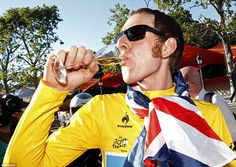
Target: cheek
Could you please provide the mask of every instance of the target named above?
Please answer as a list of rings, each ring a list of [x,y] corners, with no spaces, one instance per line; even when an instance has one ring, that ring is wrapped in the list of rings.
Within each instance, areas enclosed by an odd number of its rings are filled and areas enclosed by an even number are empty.
[[[146,44],[141,44],[143,45],[139,47],[138,48],[136,44],[136,50],[132,52],[132,63],[127,66],[122,67],[122,71],[123,79],[126,83],[134,83],[143,79],[152,73],[153,73],[157,70],[160,63],[160,56],[155,56],[154,58],[154,52],[153,48],[149,47],[152,45],[149,43],[144,43]]]
[[[152,74],[153,74],[158,71],[158,70],[160,66],[161,59],[160,58],[147,57],[140,59],[137,61],[135,61],[135,66],[134,63],[132,67],[130,66],[126,67],[122,67],[122,73],[123,79],[126,83],[130,84],[131,83],[135,83],[144,79]]]

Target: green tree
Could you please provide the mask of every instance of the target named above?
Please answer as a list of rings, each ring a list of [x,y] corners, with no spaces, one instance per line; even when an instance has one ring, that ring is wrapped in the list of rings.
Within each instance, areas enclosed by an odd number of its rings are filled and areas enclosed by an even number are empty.
[[[5,23],[5,19],[1,17],[0,18],[0,59],[0,75],[1,83],[0,81],[1,87],[1,91],[4,90],[8,94],[11,88],[8,85],[12,83],[12,79],[14,76],[13,74],[14,70],[14,66],[13,62],[16,57],[14,54],[19,47],[19,44],[16,43],[16,39],[15,39],[11,36],[9,28]]]
[[[102,37],[102,42],[106,45],[113,43],[120,31],[121,31],[122,27],[127,19],[128,19],[128,14],[129,16],[130,11],[126,6],[126,5],[121,6],[118,2],[116,5],[115,3],[114,9],[110,9],[111,16],[108,19],[108,25],[112,26],[114,27],[113,32],[108,32],[106,36],[103,39]]]
[[[11,38],[11,42],[18,46],[17,50],[9,56],[15,57],[14,61],[17,61],[18,66],[14,68],[18,74],[15,79],[21,79],[18,84],[15,80],[14,84],[24,85],[24,84],[37,86],[39,78],[42,74],[44,65],[46,60],[46,56],[51,50],[51,44],[60,40],[54,31],[56,29],[59,22],[62,21],[58,13],[58,8],[55,6],[46,6],[44,5],[41,7],[38,6],[33,8],[24,7],[20,8],[12,8],[7,10],[5,14],[0,18],[4,20],[5,24],[1,24],[1,27],[7,28],[10,40]],[[5,71],[5,75],[8,75],[9,71]],[[0,48],[4,50],[6,48]],[[12,77],[11,80],[14,80]]]
[[[235,45],[236,43],[236,27],[235,29],[236,25],[236,15],[235,13],[232,17],[231,21],[232,19],[232,21],[229,22],[228,26],[229,30],[228,34],[230,39],[230,43]]]
[[[114,43],[115,40],[122,28],[122,27],[127,19],[128,19],[128,14],[129,16],[130,11],[126,6],[126,5],[121,6],[118,2],[116,5],[115,3],[114,9],[110,9],[111,15],[108,19],[108,25],[112,26],[114,27],[113,32],[108,32],[106,36],[102,38],[102,43],[106,44],[104,45],[110,45],[108,44]],[[120,72],[120,68],[119,65],[109,65],[107,66],[102,66],[102,70],[104,73],[108,71],[113,72]]]
[[[206,24],[200,23],[192,18],[192,16],[189,11],[180,6],[176,6],[175,9],[176,10],[171,10],[167,13],[171,16],[174,17],[179,24],[180,24],[183,31],[185,42],[188,44],[194,45],[203,48],[209,48],[215,46],[218,42],[219,39],[217,35],[214,31],[209,28],[208,28],[204,25]]]
[[[228,74],[232,74],[231,73],[234,67],[233,60],[233,56],[232,51],[230,45],[230,36],[235,34],[235,11],[232,10],[233,5],[236,6],[234,2],[230,0],[197,0],[193,1],[189,0],[166,0],[165,2],[161,0],[154,0],[155,3],[157,3],[158,7],[163,10],[175,10],[177,7],[186,5],[189,2],[194,2],[190,9],[194,7],[195,8],[201,8],[206,9],[209,7],[213,7],[213,8],[217,13],[219,17],[219,20],[217,20],[201,15],[201,20],[202,26],[204,26],[209,30],[214,31],[218,36],[218,37],[222,42],[224,47],[225,53],[226,66],[227,68]],[[230,89],[232,93],[234,90],[231,79],[230,80]]]

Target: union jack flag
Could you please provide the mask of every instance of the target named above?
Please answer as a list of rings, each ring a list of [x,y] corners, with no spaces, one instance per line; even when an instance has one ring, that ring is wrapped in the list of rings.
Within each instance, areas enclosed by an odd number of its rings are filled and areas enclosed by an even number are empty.
[[[164,166],[167,164],[174,164],[174,166],[188,167],[193,166],[210,166],[219,167],[224,165],[236,158],[236,154],[219,138],[202,117],[200,111],[190,98],[186,96],[168,96],[158,97],[151,100],[140,92],[135,90],[130,86],[128,86],[127,99],[127,104],[130,105],[131,110],[137,114],[140,110],[142,115],[148,114],[144,119],[144,126],[140,135],[135,142],[131,151],[128,156],[124,165],[125,166],[143,167],[148,164],[156,166]]]

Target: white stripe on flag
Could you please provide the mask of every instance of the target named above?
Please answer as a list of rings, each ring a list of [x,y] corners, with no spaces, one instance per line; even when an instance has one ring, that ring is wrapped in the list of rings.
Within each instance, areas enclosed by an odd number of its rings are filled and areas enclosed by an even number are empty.
[[[196,113],[202,117],[201,111],[197,108],[198,107],[190,103],[186,100],[182,98],[174,96],[164,96],[166,97],[161,97],[175,103],[178,102],[179,106],[181,104],[182,107],[187,109],[190,110],[194,111]]]
[[[162,147],[165,143],[162,132],[160,132],[151,143],[146,151],[145,150],[144,159],[146,159],[148,157],[154,157],[157,153]]]
[[[224,165],[228,163],[233,160],[236,156],[232,150],[230,150],[226,144],[221,141],[216,140],[208,137],[188,124],[185,123],[168,114],[166,114],[158,110],[156,110],[159,120],[164,139],[169,149],[171,149],[186,155],[204,163],[210,166],[219,167]]]
[[[135,103],[134,99],[130,99],[126,98],[126,104],[130,104],[128,105],[133,107],[131,108],[145,109],[146,109],[146,108],[142,106],[137,104],[138,103]]]

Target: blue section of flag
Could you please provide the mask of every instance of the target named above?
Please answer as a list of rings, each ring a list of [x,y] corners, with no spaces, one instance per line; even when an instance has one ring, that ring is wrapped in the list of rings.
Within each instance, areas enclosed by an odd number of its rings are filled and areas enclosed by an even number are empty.
[[[143,96],[143,94],[141,92],[137,91],[133,91],[133,89],[129,84],[127,87],[127,93],[126,95],[129,100],[134,100],[134,102],[140,106],[143,106],[144,108],[148,108],[148,107],[150,100],[147,96]]]
[[[209,166],[201,162],[186,155],[180,153],[174,150],[171,150],[170,148],[170,160],[174,162],[176,163],[174,164],[178,164],[174,166],[178,167],[207,167]]]
[[[124,164],[124,167],[144,167],[143,156],[145,155],[143,155],[145,143],[146,130],[147,129],[143,128],[140,134],[140,135],[135,142],[133,146],[132,151],[128,156]]]

